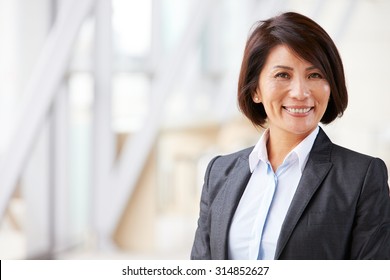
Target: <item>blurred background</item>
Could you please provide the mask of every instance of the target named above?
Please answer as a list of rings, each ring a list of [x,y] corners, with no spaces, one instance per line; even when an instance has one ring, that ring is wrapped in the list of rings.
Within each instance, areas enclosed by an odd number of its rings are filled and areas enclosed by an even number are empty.
[[[188,259],[198,218],[199,200],[205,168],[213,156],[232,152],[255,144],[262,132],[254,127],[238,112],[236,100],[236,85],[245,42],[251,27],[255,22],[285,11],[296,11],[311,17],[326,29],[338,45],[345,67],[350,98],[349,106],[344,117],[323,128],[334,142],[358,151],[380,157],[390,166],[390,67],[390,1],[382,0],[75,0],[0,0],[0,259]]]

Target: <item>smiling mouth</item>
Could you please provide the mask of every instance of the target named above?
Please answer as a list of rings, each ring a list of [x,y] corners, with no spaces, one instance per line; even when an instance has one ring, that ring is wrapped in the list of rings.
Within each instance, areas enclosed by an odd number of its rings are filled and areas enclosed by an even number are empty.
[[[305,114],[312,110],[315,107],[305,107],[301,108],[287,107],[283,106],[284,109],[288,112],[294,114]]]

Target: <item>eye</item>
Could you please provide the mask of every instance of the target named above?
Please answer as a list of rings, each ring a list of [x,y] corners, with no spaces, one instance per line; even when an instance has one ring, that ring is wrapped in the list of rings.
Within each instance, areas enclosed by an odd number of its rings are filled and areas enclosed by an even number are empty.
[[[311,79],[323,79],[323,75],[319,73],[315,72],[310,74],[309,74],[308,78]]]
[[[290,77],[290,75],[288,73],[284,72],[279,72],[281,73],[277,73],[275,76],[275,78],[289,79]]]

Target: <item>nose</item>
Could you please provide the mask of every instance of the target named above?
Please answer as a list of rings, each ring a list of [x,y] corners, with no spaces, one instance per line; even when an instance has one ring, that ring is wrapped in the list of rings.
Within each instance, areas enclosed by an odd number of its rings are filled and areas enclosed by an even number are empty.
[[[294,79],[291,85],[290,96],[298,100],[303,100],[307,98],[310,94],[310,90],[306,80],[303,78],[297,78],[295,79]]]

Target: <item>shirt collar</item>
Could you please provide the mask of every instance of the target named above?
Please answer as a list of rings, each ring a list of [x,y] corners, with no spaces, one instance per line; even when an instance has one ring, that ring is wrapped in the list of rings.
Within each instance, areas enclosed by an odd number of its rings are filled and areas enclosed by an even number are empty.
[[[288,154],[285,159],[289,159],[290,155],[295,154],[298,158],[299,166],[302,173],[305,167],[308,157],[313,145],[319,131],[319,126],[315,129],[291,151]],[[269,129],[266,129],[262,135],[254,148],[249,156],[249,161],[250,171],[253,172],[259,161],[268,162],[268,155],[266,146],[269,136]]]

